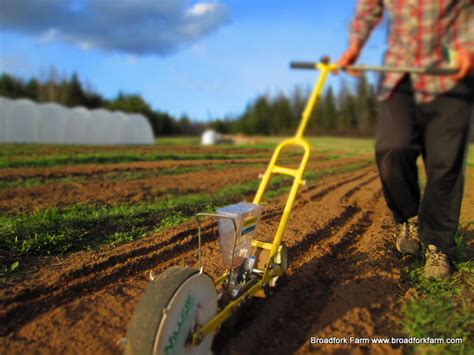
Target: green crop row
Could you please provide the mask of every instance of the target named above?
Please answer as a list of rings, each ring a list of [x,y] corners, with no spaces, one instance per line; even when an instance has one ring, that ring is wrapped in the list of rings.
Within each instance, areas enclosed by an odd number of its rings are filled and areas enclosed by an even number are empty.
[[[60,166],[84,164],[104,164],[119,163],[140,162],[170,160],[208,160],[231,159],[244,159],[249,158],[248,155],[242,154],[206,153],[157,153],[145,154],[126,152],[120,153],[104,153],[57,155],[37,157],[38,158],[6,159],[0,160],[0,168],[36,167],[43,167]],[[252,158],[261,158],[266,157],[263,155],[252,155]]]
[[[164,169],[135,171],[125,171],[111,172],[97,175],[98,178],[103,179],[107,179],[115,181],[127,181],[144,179],[170,175],[176,175],[195,172],[207,171],[211,169],[215,169],[221,171],[230,168],[236,165],[224,164],[212,164],[212,166],[204,166],[172,167]],[[50,184],[87,181],[91,179],[90,175],[76,176],[50,177],[46,178],[42,177],[24,178],[20,178],[12,180],[0,180],[0,190],[19,187],[27,188],[44,184]],[[260,163],[243,163],[238,165],[240,167],[244,167],[256,165]]]
[[[92,249],[105,244],[115,245],[124,242],[130,241],[158,230],[175,226],[188,219],[198,212],[214,210],[218,206],[237,202],[249,197],[255,192],[259,184],[260,180],[253,180],[248,182],[227,187],[215,193],[209,194],[194,194],[183,196],[175,196],[165,200],[158,200],[153,202],[137,204],[123,204],[111,206],[95,206],[77,205],[63,209],[55,208],[41,211],[26,215],[0,215],[0,249],[6,250],[13,255],[55,255],[77,250]],[[371,161],[365,161],[360,163],[339,167],[324,169],[306,174],[306,179],[310,181],[323,176],[344,173],[357,170],[369,165]],[[285,193],[288,189],[289,181],[283,177],[276,177],[272,179],[270,191],[267,196],[274,197]]]

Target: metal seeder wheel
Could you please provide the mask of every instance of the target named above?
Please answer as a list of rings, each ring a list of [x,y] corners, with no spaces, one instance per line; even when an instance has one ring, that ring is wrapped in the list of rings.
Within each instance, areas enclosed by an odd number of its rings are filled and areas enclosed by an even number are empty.
[[[126,354],[208,354],[215,334],[209,334],[201,339],[200,344],[193,344],[190,336],[196,327],[209,321],[217,313],[217,296],[214,284],[211,277],[207,274],[191,268],[183,267],[172,267],[160,274],[151,284],[138,304],[127,334],[127,341]]]

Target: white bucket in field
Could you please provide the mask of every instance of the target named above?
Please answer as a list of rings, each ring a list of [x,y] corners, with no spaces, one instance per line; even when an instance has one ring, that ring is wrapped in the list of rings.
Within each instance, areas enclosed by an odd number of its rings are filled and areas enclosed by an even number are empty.
[[[205,130],[207,131],[203,132],[201,139],[201,144],[204,145],[214,145],[218,143],[219,139],[219,135],[216,131],[212,130]]]

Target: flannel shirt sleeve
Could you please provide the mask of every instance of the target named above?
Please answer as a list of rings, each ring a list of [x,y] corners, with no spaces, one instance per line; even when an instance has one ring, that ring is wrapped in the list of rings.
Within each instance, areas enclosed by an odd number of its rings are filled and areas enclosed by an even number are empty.
[[[454,44],[455,49],[463,48],[470,51],[474,51],[474,2],[470,0],[465,0],[459,11],[456,18],[454,22],[452,31]]]
[[[355,41],[359,42],[363,45],[368,38],[373,28],[379,23],[383,16],[384,8],[383,0],[359,0],[356,10],[356,14],[351,26],[351,44]]]

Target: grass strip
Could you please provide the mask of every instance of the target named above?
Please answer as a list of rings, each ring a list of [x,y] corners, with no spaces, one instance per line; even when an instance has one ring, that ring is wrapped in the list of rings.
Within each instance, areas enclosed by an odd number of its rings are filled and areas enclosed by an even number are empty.
[[[25,188],[33,187],[38,186],[45,184],[52,184],[60,182],[61,183],[79,182],[88,178],[85,176],[66,176],[68,177],[54,178],[21,178],[13,180],[0,180],[0,190],[16,188],[18,187]]]
[[[9,189],[19,187],[21,187],[25,188],[42,185],[44,181],[44,179],[38,178],[18,178],[20,179],[10,180],[0,180],[0,190]]]
[[[423,266],[421,262],[417,262],[414,267],[409,270],[408,274],[410,282],[416,289],[419,296],[405,303],[403,309],[404,317],[402,325],[406,334],[411,337],[425,338],[425,337],[446,339],[451,338],[463,338],[462,344],[422,344],[414,345],[414,353],[439,354],[474,354],[474,347],[472,334],[474,327],[474,311],[472,307],[474,300],[473,288],[474,284],[474,266],[473,251],[468,250],[466,236],[461,233],[456,236],[458,247],[458,261],[456,265],[457,271],[448,280],[429,280],[423,277]]]
[[[52,177],[20,178],[12,180],[0,180],[0,190],[19,187],[25,188],[43,185],[46,184],[52,184],[74,182],[81,182],[87,180],[96,179],[116,181],[128,181],[174,175],[213,170],[223,171],[233,167],[248,167],[252,166],[263,165],[262,163],[243,163],[241,164],[212,164],[212,166],[194,166],[172,167],[163,169],[136,171],[122,171],[99,174],[95,176],[87,175]]]
[[[111,206],[96,206],[76,205],[66,209],[53,208],[27,215],[0,217],[0,248],[19,255],[54,255],[77,250],[94,248],[103,244],[118,244],[122,241],[130,241],[147,233],[179,224],[189,217],[200,211],[208,211],[216,205],[224,204],[238,199],[256,188],[257,180],[248,183],[231,186],[222,190],[214,195],[204,194],[195,194],[183,196],[178,196],[165,200],[158,200],[154,202],[133,205],[129,204],[122,204]]]
[[[249,155],[241,154],[207,153],[156,153],[150,154],[128,153],[96,153],[94,154],[72,154],[66,155],[46,156],[35,158],[31,158],[11,160],[0,160],[0,168],[38,167],[43,167],[62,166],[84,164],[105,164],[118,163],[141,162],[151,161],[174,160],[208,160],[231,159],[247,159]],[[267,155],[252,155],[252,158],[263,158]]]
[[[207,167],[173,167],[168,169],[137,171],[123,171],[100,174],[96,176],[87,175],[55,177],[50,177],[46,178],[42,177],[32,178],[21,178],[13,180],[6,180],[4,181],[0,180],[0,190],[19,187],[25,188],[43,185],[73,182],[82,182],[88,180],[88,181],[96,179],[116,181],[127,181],[144,179],[169,175],[176,175],[207,170]]]
[[[77,205],[64,209],[54,208],[26,215],[0,215],[0,248],[15,256],[42,255],[58,255],[68,252],[89,249],[93,249],[105,244],[115,245],[130,241],[143,236],[148,235],[152,232],[175,226],[190,218],[198,212],[215,210],[216,207],[241,201],[256,191],[260,181],[254,180],[248,182],[227,187],[215,193],[209,194],[194,194],[182,196],[175,196],[165,200],[158,200],[150,203],[134,204],[123,204],[111,206],[97,206]],[[310,181],[323,176],[345,173],[358,170],[370,164],[370,160],[359,163],[340,167],[330,168],[308,173],[305,178]],[[278,196],[288,191],[290,181],[282,176],[278,176],[271,180],[271,187],[266,196],[270,198]]]

